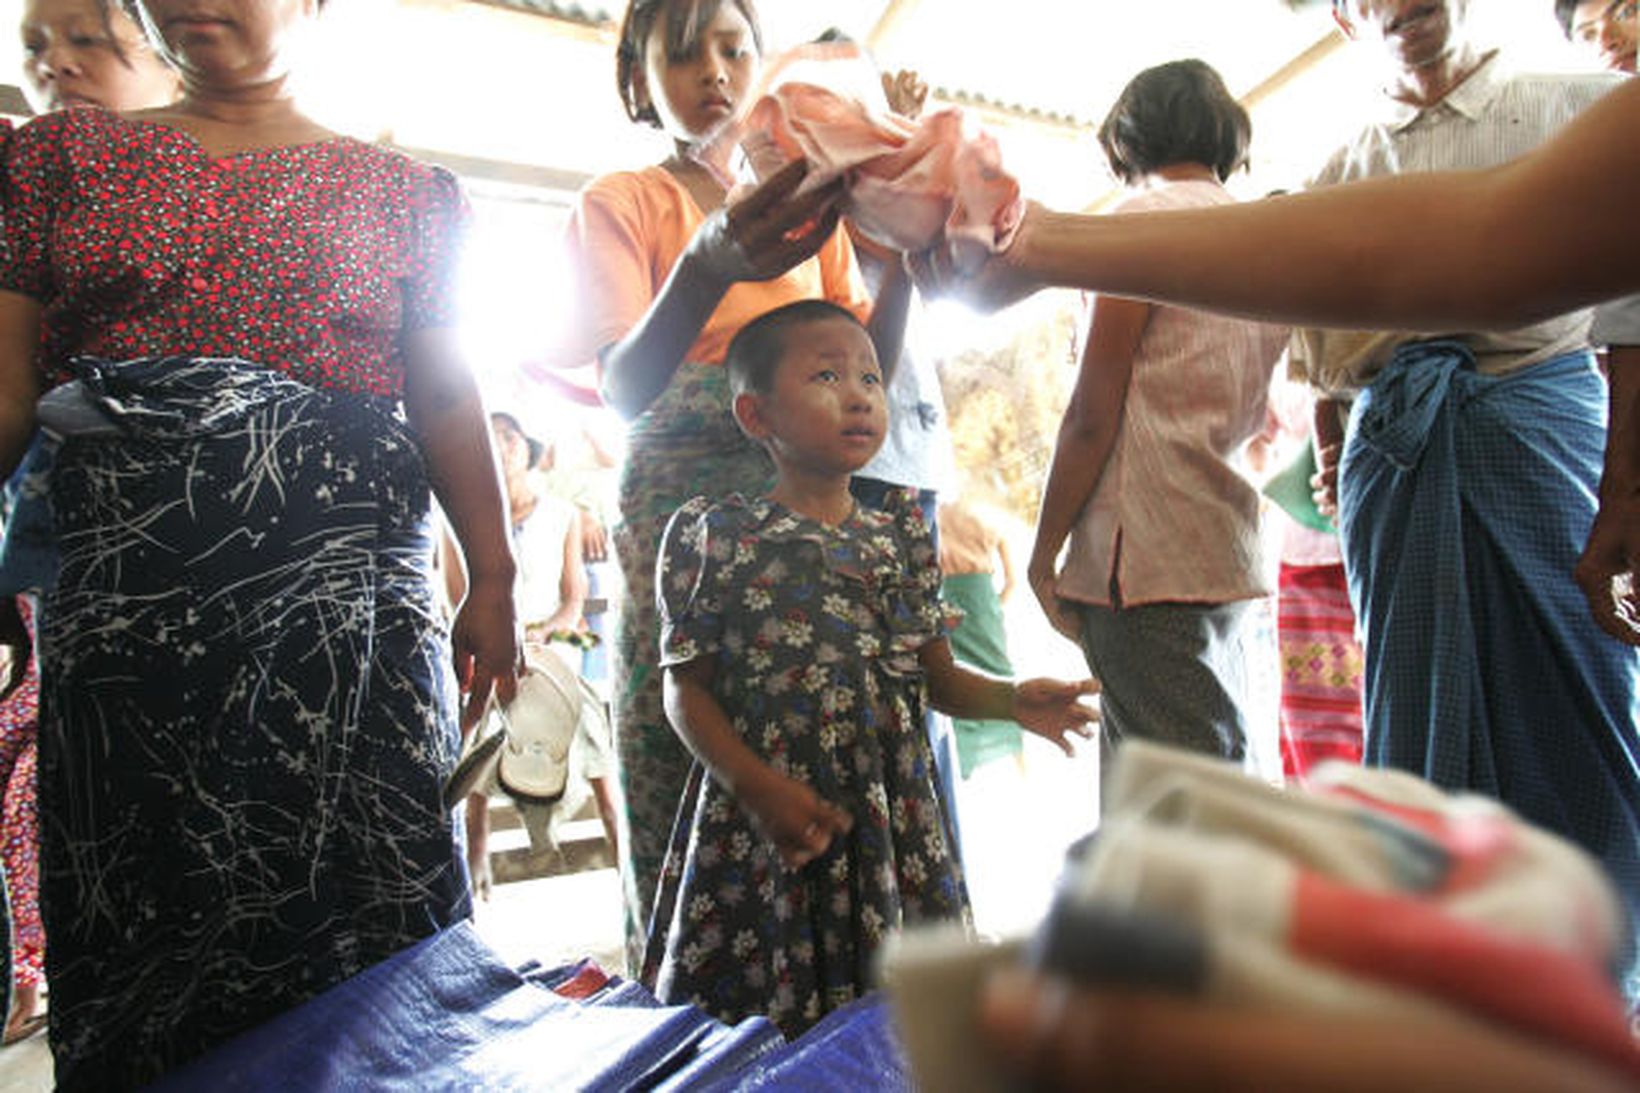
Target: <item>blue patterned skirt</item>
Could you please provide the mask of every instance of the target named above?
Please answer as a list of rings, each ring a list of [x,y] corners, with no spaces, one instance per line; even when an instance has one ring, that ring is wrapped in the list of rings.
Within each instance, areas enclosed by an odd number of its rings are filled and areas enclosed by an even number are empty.
[[[39,776],[52,1041],[62,1089],[136,1085],[356,973],[470,912],[465,877],[439,790],[459,747],[446,638],[430,582],[430,490],[417,443],[384,400],[311,388],[245,362],[173,358],[122,363],[80,362],[81,384],[110,427],[63,438],[49,484],[61,565],[44,612]]]

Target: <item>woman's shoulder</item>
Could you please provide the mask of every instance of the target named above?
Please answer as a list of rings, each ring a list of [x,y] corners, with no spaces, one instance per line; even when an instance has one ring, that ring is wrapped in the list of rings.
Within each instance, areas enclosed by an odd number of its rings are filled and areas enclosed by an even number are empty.
[[[333,158],[352,163],[374,175],[393,180],[413,195],[421,195],[425,200],[439,204],[459,204],[462,200],[462,188],[457,176],[446,167],[422,160],[394,147],[339,134],[327,140],[317,141],[307,147],[324,152]]]
[[[21,154],[45,146],[64,146],[76,144],[103,145],[115,130],[130,130],[132,123],[118,114],[98,107],[88,105],[71,107],[28,119],[12,131],[9,144]]]
[[[597,177],[585,185],[579,195],[579,205],[651,208],[663,210],[678,207],[681,203],[684,192],[671,174],[662,167],[655,165],[640,169],[613,172]]]

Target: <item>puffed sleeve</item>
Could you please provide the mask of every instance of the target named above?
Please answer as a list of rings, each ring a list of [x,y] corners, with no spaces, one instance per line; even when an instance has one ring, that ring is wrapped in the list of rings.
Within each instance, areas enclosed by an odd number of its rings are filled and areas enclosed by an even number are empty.
[[[883,509],[893,519],[897,548],[902,560],[902,578],[889,598],[890,624],[896,647],[908,652],[944,635],[960,621],[962,613],[941,600],[942,573],[929,526],[917,502],[918,492],[912,489],[894,489],[885,498]]]
[[[4,170],[0,172],[0,288],[46,302],[54,295],[54,280],[50,260],[50,243],[68,182],[64,168],[61,114],[34,121],[12,134],[9,130],[0,158]]]
[[[411,252],[407,265],[403,328],[408,331],[454,326],[457,278],[471,212],[455,175],[441,167],[413,164],[408,196],[411,227]]]
[[[638,178],[629,174],[619,174],[597,179],[580,194],[566,231],[566,249],[577,285],[572,331],[565,350],[573,358],[564,364],[586,364],[607,347],[621,340],[642,319],[658,291],[649,247],[654,228],[647,222],[652,213]]]
[[[721,577],[726,551],[733,551],[732,535],[725,535],[720,527],[714,534],[715,511],[706,497],[695,497],[675,512],[664,533],[657,563],[655,588],[660,621],[660,666],[677,666],[714,653],[720,648],[723,626]]]

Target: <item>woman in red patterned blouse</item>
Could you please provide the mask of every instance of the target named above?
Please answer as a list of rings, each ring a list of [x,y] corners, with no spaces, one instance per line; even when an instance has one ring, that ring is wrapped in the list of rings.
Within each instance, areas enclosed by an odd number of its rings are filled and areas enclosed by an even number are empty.
[[[57,580],[43,600],[40,782],[53,1048],[62,1089],[136,1086],[469,913],[467,882],[439,790],[457,752],[456,676],[476,707],[513,684],[519,656],[512,601],[514,566],[485,418],[473,379],[452,346],[450,288],[466,208],[452,176],[323,129],[296,111],[288,84],[289,45],[318,12],[317,0],[145,0],[148,35],[183,78],[176,105],[124,116],[88,107],[37,119],[15,134],[0,177],[6,211],[0,266],[0,477],[17,466],[38,420],[55,451],[49,486],[58,550]],[[440,500],[465,554],[470,589],[445,639],[429,581],[431,494]]]

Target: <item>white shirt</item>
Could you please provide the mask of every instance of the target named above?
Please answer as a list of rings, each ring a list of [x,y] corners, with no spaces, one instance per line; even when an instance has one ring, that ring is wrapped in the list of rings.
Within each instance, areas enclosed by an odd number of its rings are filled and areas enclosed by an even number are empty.
[[[1552,74],[1515,74],[1495,54],[1439,102],[1424,108],[1382,97],[1381,116],[1333,155],[1311,185],[1317,187],[1380,176],[1446,170],[1491,168],[1511,161],[1541,145],[1585,108],[1623,81],[1609,73]],[[1403,342],[1448,336],[1467,344],[1475,354],[1479,371],[1499,375],[1545,361],[1588,344],[1591,311],[1579,310],[1511,331],[1431,333],[1304,330],[1296,340],[1295,363],[1322,392],[1345,395],[1366,386]],[[1416,253],[1405,256],[1408,262],[1419,261]]]
[[[536,505],[522,524],[514,529],[513,540],[517,566],[516,609],[520,623],[525,625],[544,622],[558,610],[562,602],[561,589],[567,537],[571,526],[578,514],[574,505],[558,497],[543,493],[538,495]]]

